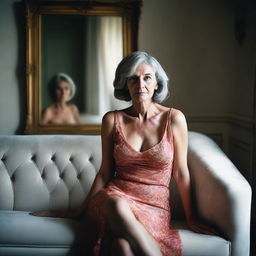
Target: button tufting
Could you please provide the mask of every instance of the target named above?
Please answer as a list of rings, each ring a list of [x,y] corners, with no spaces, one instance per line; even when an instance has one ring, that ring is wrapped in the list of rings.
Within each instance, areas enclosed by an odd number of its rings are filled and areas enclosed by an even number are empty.
[[[3,155],[1,159],[3,161],[7,160],[6,159],[6,155]]]
[[[36,155],[32,155],[31,158],[32,161],[35,161],[36,159]]]
[[[72,156],[70,156],[69,160],[72,162],[74,159],[74,157]]]
[[[90,156],[89,159],[90,163],[93,159],[93,156]]]
[[[13,183],[15,180],[15,176],[13,174],[10,178]]]
[[[80,179],[81,179],[81,173],[79,173],[78,175],[77,173],[77,178]]]
[[[55,155],[52,155],[51,160],[54,161],[55,161],[56,157]]]

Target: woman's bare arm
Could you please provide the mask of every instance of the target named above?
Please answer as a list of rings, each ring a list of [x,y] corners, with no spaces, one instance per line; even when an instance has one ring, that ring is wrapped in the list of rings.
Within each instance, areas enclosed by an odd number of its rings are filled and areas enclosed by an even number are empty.
[[[187,126],[186,122],[185,117],[179,110],[173,109],[172,114],[172,122],[171,120],[174,143],[174,158],[173,173],[173,177],[178,187],[179,192],[181,197],[185,213],[188,223],[192,217],[191,190],[190,177],[187,164],[187,151],[188,143]]]
[[[178,187],[188,225],[193,231],[201,233],[211,234],[216,233],[213,229],[197,221],[194,214],[192,207],[191,181],[189,172],[187,164],[188,137],[187,126],[185,117],[181,111],[174,109],[173,108],[171,120],[174,139],[174,160],[173,173],[173,177]]]

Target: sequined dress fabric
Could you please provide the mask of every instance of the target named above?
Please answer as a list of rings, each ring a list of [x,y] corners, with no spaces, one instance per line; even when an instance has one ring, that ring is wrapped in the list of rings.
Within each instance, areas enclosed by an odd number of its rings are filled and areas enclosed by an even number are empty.
[[[158,243],[160,247],[161,251],[164,256],[182,256],[182,245],[178,231],[171,228],[170,195],[169,185],[172,173],[173,158],[174,154],[173,149],[173,145],[169,119],[169,113],[166,117],[166,121],[164,133],[159,143],[147,150],[141,152],[134,149],[126,140],[122,132],[118,116],[119,112],[115,110],[114,145],[114,154],[116,173],[115,177],[108,183],[107,187],[102,189],[90,199],[90,211],[91,218],[97,223],[98,231],[98,240],[94,249],[94,255],[100,255],[100,248],[105,229],[105,220],[101,208],[104,204],[106,197],[112,196],[119,197],[125,200],[128,204],[138,221],[142,223],[145,228]]]

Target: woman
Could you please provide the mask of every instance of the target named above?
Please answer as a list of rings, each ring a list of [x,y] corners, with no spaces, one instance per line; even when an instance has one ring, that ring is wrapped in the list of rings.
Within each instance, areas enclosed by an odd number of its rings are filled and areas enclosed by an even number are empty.
[[[87,198],[78,211],[52,213],[42,212],[36,215],[47,216],[77,216],[83,212],[87,223],[96,231],[92,237],[92,230],[88,229],[88,250],[86,255],[115,255],[150,255],[154,256],[161,255],[169,256],[176,255],[182,255],[182,245],[178,231],[170,228],[169,183],[172,176],[176,181],[183,204],[187,221],[191,229],[197,232],[208,233],[212,231],[196,221],[192,212],[190,178],[187,163],[187,148],[188,142],[186,121],[182,112],[174,108],[170,109],[159,104],[168,96],[168,79],[163,69],[156,59],[144,52],[134,52],[122,60],[117,68],[114,81],[115,95],[118,99],[129,101],[133,104],[128,108],[117,111],[112,111],[105,114],[102,124],[102,163]]]
[[[75,85],[72,79],[67,75],[63,73],[59,73],[52,78],[49,84],[49,88],[50,94],[54,102],[54,103],[48,106],[44,111],[42,120],[42,124],[76,124],[80,123],[79,112],[77,106],[67,102],[72,99],[75,94]]]

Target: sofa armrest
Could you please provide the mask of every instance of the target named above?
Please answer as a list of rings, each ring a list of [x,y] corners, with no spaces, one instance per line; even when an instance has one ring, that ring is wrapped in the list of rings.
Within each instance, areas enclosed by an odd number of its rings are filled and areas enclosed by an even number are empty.
[[[193,191],[199,216],[218,227],[231,242],[231,256],[249,255],[250,239],[250,224],[251,202],[251,187],[238,170],[217,145],[208,137],[202,134],[194,132],[189,132],[189,140],[188,163],[191,175]]]

